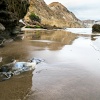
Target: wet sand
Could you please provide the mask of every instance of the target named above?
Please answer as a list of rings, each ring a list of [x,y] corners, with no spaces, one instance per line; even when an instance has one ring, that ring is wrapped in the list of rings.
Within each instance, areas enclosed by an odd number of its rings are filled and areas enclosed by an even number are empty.
[[[53,32],[51,38],[49,33],[52,31],[47,31],[47,35],[42,35],[41,40],[32,40],[34,32],[31,31],[31,33],[25,34],[26,36],[29,40],[20,41],[16,41],[5,47],[0,49],[0,57],[1,55],[4,59],[3,64],[9,62],[13,58],[23,61],[24,60],[28,61],[27,60],[33,57],[42,58],[46,61],[36,66],[36,69],[32,72],[26,72],[20,75],[16,76],[15,76],[9,80],[4,82],[0,82],[0,91],[1,97],[0,95],[0,100],[99,100],[100,96],[100,50],[99,46],[100,40],[99,42],[100,37],[98,36],[94,36],[95,40],[92,41],[92,37],[89,35],[73,35],[69,33],[66,36],[65,33],[61,36],[62,31],[54,31],[54,35]],[[57,33],[59,34],[58,39],[57,37]]]
[[[31,39],[30,41],[30,38],[32,38],[34,34],[33,30],[30,37],[30,31],[27,38],[27,34],[25,34],[25,40],[22,41],[18,40],[15,41],[10,43],[6,43],[5,46],[6,47],[0,48],[0,57],[4,58],[3,59],[3,62],[0,62],[0,65],[6,64],[11,62],[12,59],[16,59],[20,61],[27,61],[32,58],[35,57],[35,51],[39,51],[44,50],[44,52],[46,48],[48,48],[52,50],[57,50],[61,49],[64,44],[59,42],[60,40],[61,42],[61,38],[54,38],[58,40],[57,42],[49,40],[44,40],[44,43],[42,39],[40,42],[34,41]],[[22,75],[14,76],[10,79],[5,81],[0,82],[0,100],[24,100],[25,98],[30,92],[32,85],[32,77],[33,75],[31,70],[30,72],[26,72],[21,74]],[[38,55],[37,58],[43,58],[42,56]],[[54,30],[54,35],[60,31],[55,32]],[[46,38],[47,37],[45,34],[43,38]],[[71,42],[69,38],[68,43],[70,43]],[[52,39],[52,36],[49,35],[49,39],[51,37]],[[72,37],[72,39],[73,41],[75,37]],[[74,36],[73,34],[70,35]],[[51,33],[50,30],[49,33]],[[43,34],[45,33],[43,32],[42,32]],[[62,35],[64,35],[63,33]],[[40,32],[41,34],[41,31]],[[48,31],[47,32],[48,34]]]
[[[28,72],[26,72],[20,75],[12,77],[11,79],[4,81],[0,82],[0,100],[23,100],[25,97],[30,91],[32,84],[32,71]]]
[[[100,96],[100,77],[98,77],[94,75],[90,72],[84,69],[83,66],[73,63],[60,63],[58,64],[54,64],[50,65],[50,64],[47,65],[43,64],[36,69],[34,73],[33,80],[33,84],[31,96],[27,97],[28,99],[26,100],[99,100]]]
[[[27,100],[99,100],[100,96],[100,49],[98,45],[100,42],[100,37],[95,37],[98,38],[94,41],[91,40],[91,37],[88,36],[88,37],[82,35],[74,41],[72,45],[66,45],[60,50],[58,50],[55,52],[47,50],[47,51],[39,53],[40,54],[45,55],[49,55],[44,57],[47,59],[46,63],[42,63],[42,64],[38,66],[34,72],[32,88],[32,92],[27,98]]]

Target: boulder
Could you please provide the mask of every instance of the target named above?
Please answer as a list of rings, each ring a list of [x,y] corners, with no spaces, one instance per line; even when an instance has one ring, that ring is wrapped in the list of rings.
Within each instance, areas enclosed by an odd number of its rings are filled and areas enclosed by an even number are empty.
[[[92,32],[94,33],[98,33],[99,32],[100,34],[100,24],[94,24],[92,27]]]

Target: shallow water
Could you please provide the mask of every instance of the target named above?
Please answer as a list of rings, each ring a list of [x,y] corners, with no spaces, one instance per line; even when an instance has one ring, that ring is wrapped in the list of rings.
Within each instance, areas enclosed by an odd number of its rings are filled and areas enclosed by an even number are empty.
[[[92,28],[66,28],[66,31],[69,31],[73,33],[80,34],[91,34],[92,32]]]
[[[0,90],[0,94],[3,94],[0,96],[0,100],[23,100],[24,97],[24,100],[99,100],[100,96],[100,72],[99,74],[100,68],[100,49],[99,45],[100,41],[100,37],[98,36],[84,35],[73,35],[70,33],[67,34],[69,35],[65,35],[66,32],[60,30],[58,31],[50,31],[45,30],[45,32],[38,31],[41,33],[45,33],[45,36],[41,37],[42,40],[33,40],[32,38],[35,32],[32,31],[27,34],[25,34],[25,38],[26,37],[24,41],[16,41],[12,43],[8,44],[3,48],[0,48],[0,54],[3,58],[3,60],[2,64],[4,63],[8,63],[13,58],[17,59],[21,61],[23,60],[26,61],[31,58],[34,57],[45,59],[45,62],[40,63],[42,64],[37,65],[35,71],[34,69],[33,74],[32,76],[32,72],[26,73],[16,76],[12,77],[10,80],[3,82],[0,83],[0,88],[2,88],[2,90]],[[57,34],[61,35],[57,37]],[[51,35],[49,34],[52,33]],[[28,91],[31,90],[30,92]]]

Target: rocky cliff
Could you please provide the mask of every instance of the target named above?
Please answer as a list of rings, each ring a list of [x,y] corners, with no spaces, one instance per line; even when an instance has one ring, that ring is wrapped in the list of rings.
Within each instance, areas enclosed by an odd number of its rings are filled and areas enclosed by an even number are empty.
[[[14,33],[16,29],[16,25],[17,27],[19,23],[19,19],[21,19],[25,16],[27,12],[27,8],[29,7],[29,1],[27,0],[0,0],[0,37],[2,33],[3,34],[10,35]]]
[[[41,24],[55,26],[60,27],[64,27],[62,28],[67,27],[83,27],[82,23],[79,19],[75,17],[76,16],[65,7],[60,3],[56,2],[54,2],[49,5],[48,5],[42,0],[31,0],[30,3],[29,11],[26,16],[25,19],[26,22],[29,22],[30,20],[29,16],[31,13],[35,13],[41,20]]]

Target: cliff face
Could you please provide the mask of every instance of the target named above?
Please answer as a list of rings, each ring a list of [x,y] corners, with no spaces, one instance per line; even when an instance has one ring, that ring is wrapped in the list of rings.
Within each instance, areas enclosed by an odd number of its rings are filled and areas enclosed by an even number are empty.
[[[27,13],[27,9],[29,5],[29,1],[27,0],[0,0],[0,28],[1,26],[0,30],[3,32],[0,32],[1,33],[12,34],[13,33],[13,29],[15,29],[19,22],[19,19],[23,18],[26,14]]]
[[[27,21],[31,20],[29,18],[29,16],[32,12],[39,16],[41,19],[41,23],[43,24],[52,25],[50,26],[65,27],[83,27],[82,23],[79,19],[78,20],[72,12],[71,12],[65,7],[60,3],[56,2],[54,2],[49,5],[48,5],[42,0],[31,0],[30,3],[29,11],[26,16],[25,19]]]

